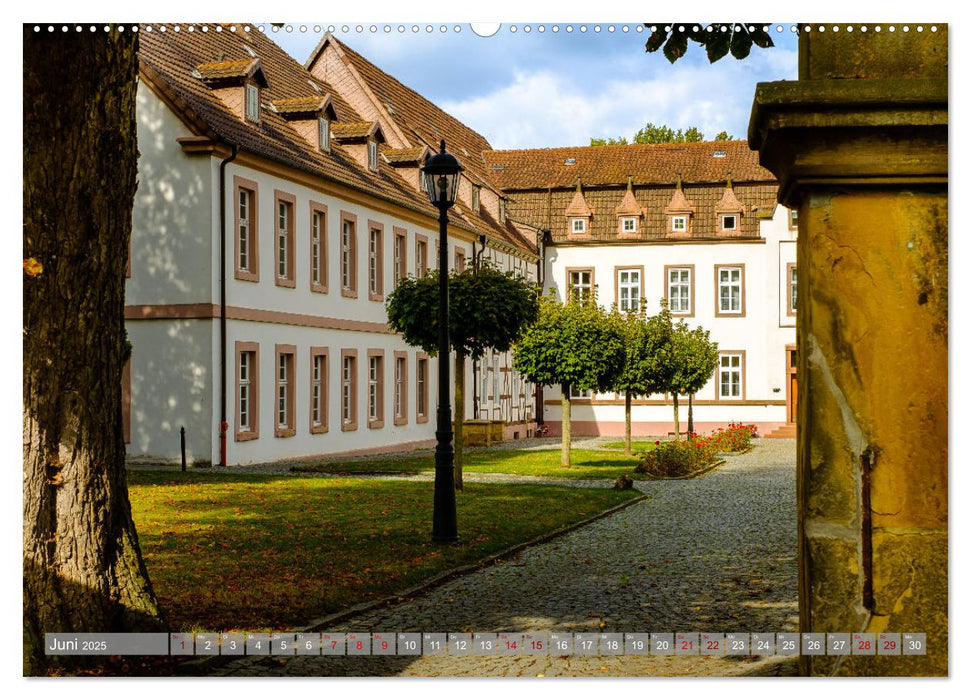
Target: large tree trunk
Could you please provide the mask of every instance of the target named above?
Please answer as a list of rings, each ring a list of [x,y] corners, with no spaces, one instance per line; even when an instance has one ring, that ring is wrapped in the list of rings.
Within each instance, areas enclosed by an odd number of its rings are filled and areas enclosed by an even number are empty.
[[[680,435],[679,408],[678,395],[675,393],[673,397],[674,430],[674,435],[675,441],[680,441]]]
[[[625,454],[630,455],[632,454],[631,434],[631,409],[632,399],[631,392],[627,391],[625,394]]]
[[[570,385],[564,382],[561,386],[561,429],[562,433],[561,442],[561,466],[566,467],[571,467],[571,412]]]
[[[465,356],[456,352],[455,364],[454,405],[454,476],[455,488],[459,491],[463,491],[463,474],[462,467],[463,463],[465,407],[464,398],[465,372]]]
[[[39,275],[25,277],[23,296],[23,462],[23,565],[24,673],[39,674],[47,665],[43,647],[45,632],[87,632],[161,629],[160,611],[140,553],[128,497],[122,427],[121,380],[125,358],[124,299],[125,271],[136,181],[135,99],[137,68],[137,36],[130,32],[33,33],[33,25],[23,25],[24,88],[24,258],[35,258],[44,268]]]

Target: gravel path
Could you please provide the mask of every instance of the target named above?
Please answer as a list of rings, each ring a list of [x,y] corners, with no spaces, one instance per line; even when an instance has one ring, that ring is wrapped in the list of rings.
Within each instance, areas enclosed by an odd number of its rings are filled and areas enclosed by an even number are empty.
[[[755,451],[728,459],[725,465],[702,478],[683,481],[635,482],[651,498],[578,530],[392,606],[366,612],[327,631],[422,632],[519,631],[572,632],[776,632],[797,630],[795,475],[795,445],[793,440],[758,440]],[[241,658],[213,671],[213,675],[282,676],[502,676],[777,675],[795,674],[795,662],[790,658],[619,656],[544,656],[299,657]]]

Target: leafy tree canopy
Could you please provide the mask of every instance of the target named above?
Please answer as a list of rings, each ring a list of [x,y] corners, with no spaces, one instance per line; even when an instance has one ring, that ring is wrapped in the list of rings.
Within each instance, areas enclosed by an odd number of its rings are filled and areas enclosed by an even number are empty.
[[[734,57],[740,60],[746,58],[754,45],[760,48],[770,48],[774,45],[768,30],[768,23],[750,23],[742,22],[723,24],[710,24],[706,26],[694,23],[656,23],[648,22],[644,25],[652,31],[645,46],[647,52],[655,52],[661,48],[663,55],[673,64],[686,53],[689,39],[705,48],[709,61],[713,63],[730,53]]]
[[[449,276],[449,328],[451,348],[460,354],[478,360],[491,347],[500,352],[507,352],[525,326],[535,320],[539,309],[539,292],[536,285],[511,272],[504,272],[485,262],[476,272],[470,267],[460,273],[453,270]],[[401,280],[386,302],[389,327],[401,334],[408,345],[421,348],[430,355],[436,355],[438,348],[439,276],[437,269],[431,269],[422,277],[409,277]]]
[[[691,330],[683,320],[674,326],[668,358],[667,375],[667,391],[676,394],[693,394],[702,389],[714,373],[718,360],[717,343],[709,341],[709,332],[699,326]]]
[[[568,384],[582,390],[607,391],[613,388],[617,378],[624,368],[625,357],[624,338],[617,325],[596,302],[595,297],[574,297],[564,305],[549,296],[540,298],[539,314],[536,322],[527,329],[516,344],[514,352],[514,368],[533,383],[545,386]]]
[[[667,126],[648,123],[635,134],[629,142],[625,136],[605,138],[591,138],[590,146],[641,144],[681,143],[690,142],[700,142],[705,140],[705,136],[698,128],[693,126],[685,129],[674,130]],[[717,134],[714,140],[735,140],[724,130]]]
[[[667,391],[667,374],[666,369],[670,364],[671,345],[674,329],[669,311],[666,306],[657,315],[645,318],[643,313],[614,314],[613,317],[623,333],[626,355],[624,368],[614,388],[619,393],[630,393],[636,396],[646,396]]]

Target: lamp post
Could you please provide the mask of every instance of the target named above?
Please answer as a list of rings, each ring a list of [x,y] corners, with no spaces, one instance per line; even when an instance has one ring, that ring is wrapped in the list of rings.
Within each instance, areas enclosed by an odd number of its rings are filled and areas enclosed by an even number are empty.
[[[452,413],[449,396],[450,382],[449,362],[448,293],[448,254],[447,233],[448,209],[454,204],[461,173],[464,169],[454,156],[447,152],[443,138],[440,152],[431,156],[426,162],[422,171],[430,201],[439,211],[439,301],[438,384],[439,394],[437,416],[433,523],[432,540],[438,542],[452,542],[458,540],[454,477],[454,456],[452,422]]]

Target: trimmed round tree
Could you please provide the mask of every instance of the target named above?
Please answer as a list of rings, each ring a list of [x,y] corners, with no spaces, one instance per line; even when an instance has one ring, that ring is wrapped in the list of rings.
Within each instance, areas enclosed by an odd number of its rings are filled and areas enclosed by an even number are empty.
[[[449,332],[451,349],[455,352],[454,401],[455,484],[458,491],[463,489],[462,475],[465,409],[464,391],[466,358],[477,360],[490,348],[499,352],[508,351],[525,326],[537,319],[539,288],[519,275],[501,271],[489,263],[483,263],[460,272],[453,270],[449,276]],[[401,280],[386,302],[389,327],[400,333],[408,345],[420,348],[433,357],[438,350],[439,288],[438,269],[432,269],[420,278],[410,277]]]
[[[614,387],[617,392],[625,395],[625,453],[631,455],[631,408],[633,396],[648,396],[655,393],[664,393],[667,389],[669,357],[674,330],[669,310],[664,304],[661,313],[647,318],[643,312],[629,312],[623,315],[615,312],[614,316],[623,335],[626,352],[624,368]]]
[[[573,297],[567,304],[561,304],[551,297],[541,297],[537,321],[527,329],[514,347],[514,368],[533,383],[545,386],[560,385],[562,414],[562,466],[570,467],[571,419],[571,387],[581,390],[608,391],[612,389],[624,368],[625,356],[624,339],[616,321],[596,303],[595,296]]]
[[[717,343],[709,341],[709,331],[699,327],[691,329],[682,321],[675,325],[668,357],[666,390],[672,394],[673,400],[675,440],[680,440],[679,406],[678,395],[691,396],[705,386],[714,373],[718,360]]]

